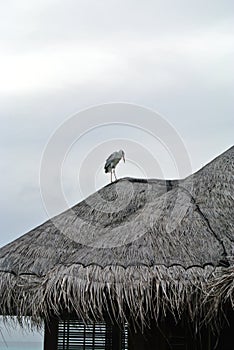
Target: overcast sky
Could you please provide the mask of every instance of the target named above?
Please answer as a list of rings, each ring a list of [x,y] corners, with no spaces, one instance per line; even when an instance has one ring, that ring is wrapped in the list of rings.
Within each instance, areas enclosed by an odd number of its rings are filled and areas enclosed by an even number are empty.
[[[109,110],[109,122],[120,124],[104,126],[101,116],[93,106],[121,102],[156,112],[167,125],[166,130],[173,129],[177,139],[182,141],[193,172],[233,145],[234,123],[233,113],[234,87],[234,4],[232,0],[180,0],[115,1],[109,0],[92,1],[70,0],[66,1],[52,0],[11,0],[0,2],[0,107],[1,127],[0,131],[1,173],[1,229],[0,246],[4,245],[47,219],[50,214],[41,195],[40,173],[42,161],[47,150],[46,146],[60,130],[66,129],[66,135],[70,139],[66,146],[62,172],[63,186],[68,206],[77,202],[93,191],[109,182],[109,178],[102,172],[103,163],[108,155],[116,149],[123,148],[126,153],[127,163],[119,165],[118,176],[135,176],[174,178],[189,175],[189,166],[179,170],[176,161],[173,167],[164,155],[167,143],[163,149],[162,143],[165,135],[145,133],[142,126],[140,130],[131,119],[130,126],[122,125],[125,118],[134,118],[134,109],[120,108],[118,117],[115,106]],[[96,129],[91,131],[93,123],[83,138],[75,141],[65,127],[75,114],[78,125],[88,117],[95,120]],[[59,145],[65,143],[63,136],[57,138],[54,146],[59,153]],[[153,129],[153,115],[149,122],[145,122],[148,129]],[[48,172],[48,184],[52,183],[51,176],[53,161]],[[62,210],[63,206],[57,206],[53,212]],[[103,115],[108,113],[104,106]],[[87,114],[80,112],[88,109]],[[100,119],[101,128],[97,128]]]

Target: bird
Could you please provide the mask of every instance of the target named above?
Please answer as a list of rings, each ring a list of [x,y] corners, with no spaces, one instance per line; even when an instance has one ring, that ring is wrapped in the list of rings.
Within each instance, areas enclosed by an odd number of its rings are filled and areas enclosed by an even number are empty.
[[[104,165],[105,173],[111,173],[111,183],[112,181],[112,171],[115,177],[115,180],[117,180],[116,174],[115,172],[115,168],[122,158],[125,163],[125,154],[123,150],[118,150],[120,151],[113,152],[106,160],[105,167]]]

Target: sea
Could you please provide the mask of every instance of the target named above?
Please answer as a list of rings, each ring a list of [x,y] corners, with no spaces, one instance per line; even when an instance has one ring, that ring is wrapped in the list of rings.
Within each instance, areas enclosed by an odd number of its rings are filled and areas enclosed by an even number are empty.
[[[11,342],[7,341],[6,343],[2,342],[0,342],[0,350],[42,350],[43,348],[43,344],[40,342]]]

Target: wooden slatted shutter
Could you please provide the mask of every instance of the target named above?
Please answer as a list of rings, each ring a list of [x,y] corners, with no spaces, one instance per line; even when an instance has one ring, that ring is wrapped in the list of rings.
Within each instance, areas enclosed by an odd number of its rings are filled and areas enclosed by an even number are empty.
[[[169,338],[170,349],[173,350],[187,350],[188,348],[187,344],[187,340],[185,336],[175,335]]]
[[[57,350],[112,350],[116,348],[116,344],[113,344],[113,326],[108,323],[97,322],[90,324],[85,324],[78,320],[69,319],[71,320],[63,320],[59,321],[58,330],[58,345]],[[128,350],[127,343],[127,327],[124,327],[124,329],[120,331],[121,343],[119,349],[124,350]]]

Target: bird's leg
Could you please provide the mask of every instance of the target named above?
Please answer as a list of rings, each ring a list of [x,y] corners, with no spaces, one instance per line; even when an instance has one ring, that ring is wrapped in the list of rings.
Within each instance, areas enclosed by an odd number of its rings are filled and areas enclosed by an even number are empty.
[[[115,169],[113,169],[114,174],[115,178],[115,180],[117,180],[116,173],[115,174]]]

